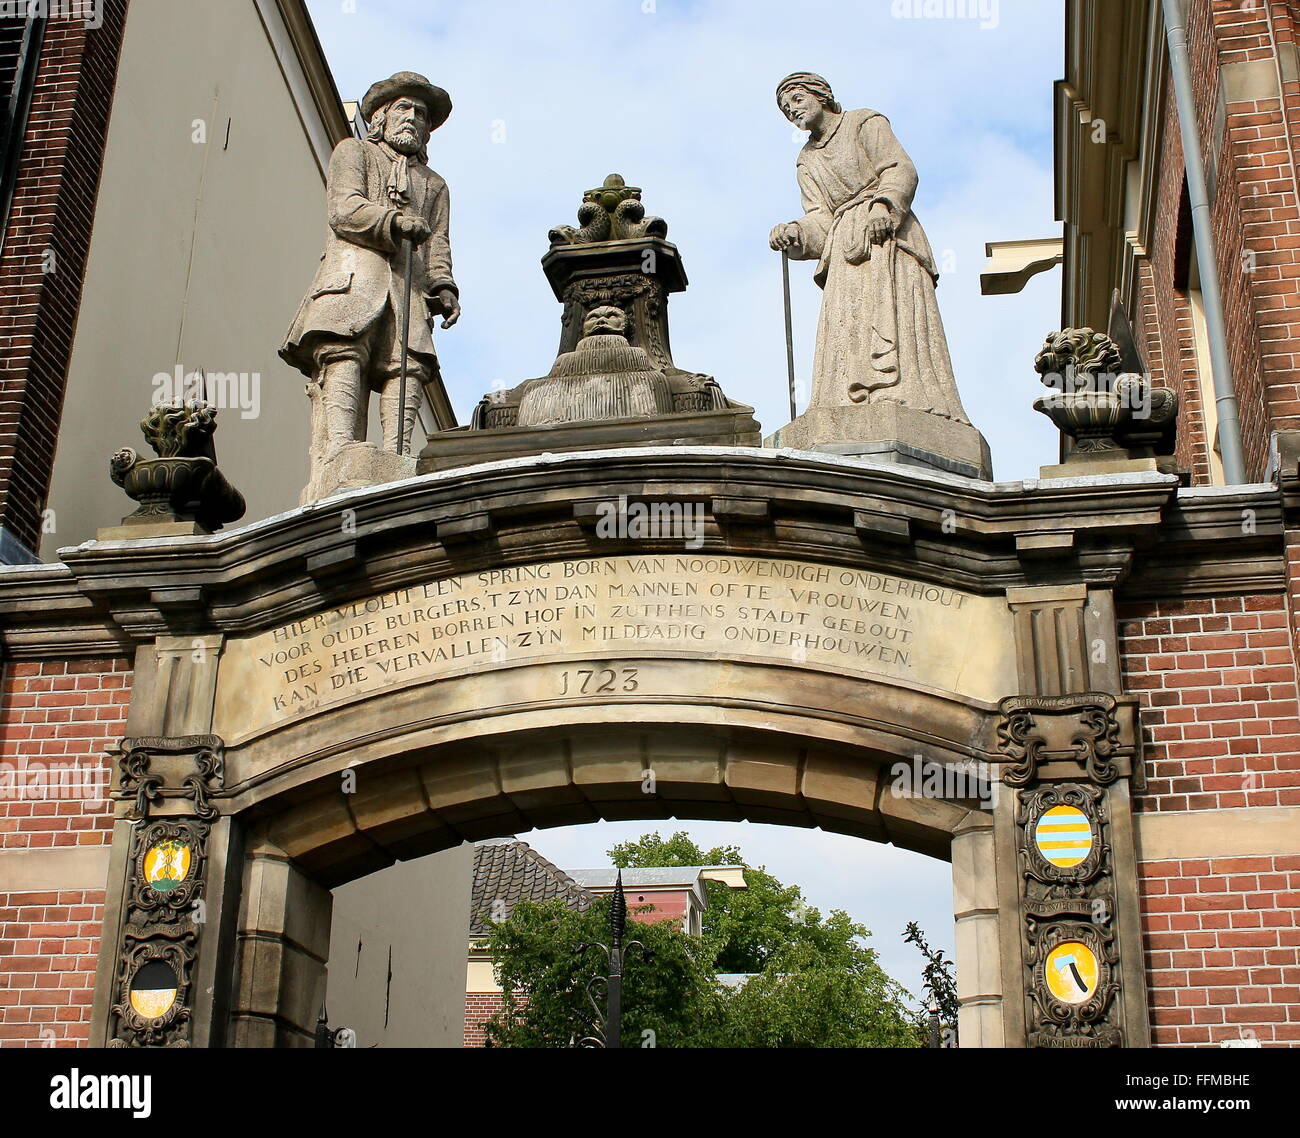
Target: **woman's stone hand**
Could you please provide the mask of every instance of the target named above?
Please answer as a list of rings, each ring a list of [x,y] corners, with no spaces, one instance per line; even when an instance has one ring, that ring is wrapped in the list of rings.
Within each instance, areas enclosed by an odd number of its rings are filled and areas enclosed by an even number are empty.
[[[781,251],[800,245],[800,233],[798,225],[792,222],[778,225],[771,231],[769,244],[774,251]]]
[[[880,201],[872,205],[868,220],[868,236],[871,244],[882,245],[895,235],[896,229],[894,218],[887,205]]]

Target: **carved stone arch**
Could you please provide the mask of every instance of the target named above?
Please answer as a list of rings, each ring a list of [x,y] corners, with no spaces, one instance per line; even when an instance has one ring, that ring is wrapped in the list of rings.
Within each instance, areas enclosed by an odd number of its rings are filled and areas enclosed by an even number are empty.
[[[413,737],[364,750],[306,783],[289,775],[278,792],[269,785],[248,814],[248,845],[229,1038],[234,1045],[307,1045],[319,1005],[302,994],[320,992],[328,954],[330,889],[401,859],[423,856],[468,840],[482,840],[545,827],[594,821],[668,818],[751,821],[819,828],[899,845],[953,862],[962,1032],[971,1045],[999,1045],[1004,1038],[1003,991],[992,813],[977,799],[948,801],[894,794],[893,768],[914,758],[907,743],[898,739],[895,751],[763,727],[681,722],[666,714],[656,722],[625,725],[616,735],[598,723],[575,722],[528,728],[513,722],[485,737],[436,743]],[[356,794],[339,791],[340,771],[357,771]],[[641,789],[645,769],[655,770],[655,792],[647,796]]]
[[[1138,1046],[1147,1039],[1129,781],[1137,772],[1135,701],[1119,687],[1112,594],[1174,489],[1156,478],[1059,494],[873,468],[793,453],[683,447],[562,454],[469,471],[453,470],[342,497],[209,539],[109,543],[65,551],[66,566],[35,579],[11,645],[46,636],[52,620],[84,621],[88,596],[111,629],[76,626],[84,644],[132,642],[136,663],[95,1009],[98,1042],[111,1036],[140,872],[134,848],[137,815],[209,826],[196,896],[205,902],[184,1031],[190,1045],[306,1042],[318,1008],[313,982],[328,955],[328,885],[465,840],[604,817],[754,818],[853,833],[952,859],[964,1045],[1026,1045],[1041,1037],[1040,907],[1080,897],[1038,896],[1021,871],[1032,832],[1018,812],[1040,790],[1089,785],[1104,795],[1106,876],[1115,921],[1110,966],[1120,989],[1095,1024]],[[613,502],[691,507],[693,534],[600,533],[602,506]],[[881,790],[888,780],[954,776],[976,766],[993,808],[963,792],[907,799]],[[659,795],[648,803],[639,784],[652,763]],[[340,793],[343,772],[356,776],[355,794]]]

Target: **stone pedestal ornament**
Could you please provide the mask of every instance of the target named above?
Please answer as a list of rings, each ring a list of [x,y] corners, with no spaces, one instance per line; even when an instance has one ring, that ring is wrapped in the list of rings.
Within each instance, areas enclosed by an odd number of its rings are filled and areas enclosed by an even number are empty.
[[[1177,473],[1171,453],[1178,409],[1177,393],[1155,383],[1147,375],[1123,371],[1124,362],[1120,349],[1109,336],[1089,328],[1067,329],[1050,334],[1035,361],[1035,369],[1051,392],[1035,400],[1034,409],[1047,416],[1073,443],[1063,464],[1042,468],[1042,478],[1154,470]]]
[[[781,113],[810,136],[795,162],[805,216],[772,229],[769,245],[795,259],[816,261],[815,281],[824,290],[808,410],[770,438],[768,445],[831,451],[935,468],[987,479],[992,475],[987,443],[967,418],[959,396],[935,291],[940,274],[927,236],[911,207],[919,179],[915,167],[882,113],[867,109],[844,111],[824,78],[805,71],[787,76],[776,88]]]
[[[761,438],[751,408],[729,400],[713,377],[677,367],[671,352],[667,312],[668,296],[686,289],[687,280],[677,248],[667,240],[667,222],[646,214],[639,189],[613,173],[599,187],[586,191],[578,211],[579,227],[560,225],[549,231],[551,247],[541,263],[557,299],[563,303],[559,352],[549,374],[486,394],[474,410],[469,427],[432,435],[420,457],[419,472],[540,453],[632,446],[696,445],[757,446]]]
[[[449,193],[445,181],[426,164],[429,137],[449,116],[452,104],[446,92],[415,72],[401,72],[372,86],[360,104],[370,128],[366,138],[342,140],[331,157],[327,186],[327,238],[322,260],[279,354],[307,376],[312,409],[311,478],[301,498],[304,504],[345,489],[395,480],[415,473],[415,462],[406,456],[423,389],[435,407],[446,403],[431,331],[431,318],[442,315],[444,330],[453,326],[460,316],[459,291],[453,277],[449,236]],[[367,442],[367,410],[371,390],[379,392],[383,450]]]
[[[112,530],[100,531],[100,539],[169,535],[177,532],[211,533],[242,517],[246,508],[242,495],[228,482],[217,466],[213,433],[216,428],[217,409],[202,399],[157,404],[141,422],[142,432],[158,458],[142,458],[132,447],[119,450],[110,459],[110,476],[139,506]]]

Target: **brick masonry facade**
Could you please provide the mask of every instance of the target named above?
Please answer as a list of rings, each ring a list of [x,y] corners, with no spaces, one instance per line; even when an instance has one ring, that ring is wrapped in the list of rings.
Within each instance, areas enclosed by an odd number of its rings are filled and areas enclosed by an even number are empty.
[[[1126,605],[1119,614],[1125,689],[1141,698],[1146,788],[1134,796],[1139,813],[1164,813],[1300,805],[1300,707],[1287,597],[1274,594]],[[1138,864],[1154,1045],[1206,1045],[1241,1039],[1292,1046],[1300,1041],[1300,856],[1148,860]]]
[[[1279,102],[1269,13],[1279,53],[1297,50],[1297,11],[1283,0],[1249,4],[1217,0],[1187,5],[1187,35],[1201,144],[1211,183],[1211,216],[1248,479],[1268,480],[1272,433],[1300,428],[1300,205],[1295,178],[1295,149],[1300,129],[1300,81],[1286,79]],[[1286,592],[1127,604],[1120,609],[1124,686],[1141,698],[1147,784],[1134,803],[1142,814],[1300,806],[1300,705],[1297,700],[1297,541],[1288,536]],[[1239,1039],[1293,1046],[1300,1042],[1300,857],[1279,856],[1142,861],[1139,867],[1154,1044],[1206,1046]],[[1176,456],[1198,486],[1214,480],[1186,272],[1193,239],[1185,192],[1185,166],[1172,81],[1165,84],[1150,256],[1138,258],[1135,322],[1149,370],[1179,391],[1181,406]]]
[[[1278,98],[1231,99],[1223,92],[1226,115],[1220,124],[1218,113],[1223,68],[1253,62],[1272,72],[1273,58],[1264,3],[1240,4],[1232,0],[1188,4],[1188,41],[1202,150],[1210,171],[1212,220],[1248,478],[1266,480],[1272,431],[1300,428],[1300,386],[1296,378],[1300,357],[1300,220],[1292,160],[1300,126],[1300,81],[1285,82],[1285,120]],[[1149,255],[1138,264],[1139,298],[1134,315],[1149,370],[1178,389],[1182,403],[1177,454],[1197,485],[1211,481],[1209,450],[1186,283],[1186,263],[1193,239],[1184,200],[1185,170],[1173,84],[1165,87],[1164,128],[1156,187],[1155,219]],[[1296,49],[1296,16],[1284,0],[1268,0],[1280,51]]]
[[[102,0],[103,24],[95,30],[76,19],[48,19],[0,263],[0,523],[31,551],[39,544],[61,418],[66,377],[79,310],[128,0]]]
[[[124,736],[132,675],[126,660],[93,660],[62,663],[17,663],[6,666],[0,688],[0,852],[74,846],[105,846],[112,840],[108,797],[110,767],[108,749]],[[104,889],[13,892],[0,879],[0,1046],[84,1045],[87,1036],[104,905]]]
[[[499,994],[485,993],[470,993],[466,995],[464,1041],[464,1047],[469,1048],[483,1048],[486,1042],[486,1027],[489,1020],[500,1012],[503,1006],[503,1000]]]

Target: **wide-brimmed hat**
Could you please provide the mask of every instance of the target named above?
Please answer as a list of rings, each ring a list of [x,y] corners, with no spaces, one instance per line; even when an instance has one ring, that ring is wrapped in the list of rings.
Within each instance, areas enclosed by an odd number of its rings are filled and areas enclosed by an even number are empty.
[[[421,101],[427,106],[430,117],[430,127],[435,130],[443,124],[451,113],[452,105],[448,93],[417,73],[407,71],[397,73],[388,79],[377,82],[370,87],[361,101],[360,108],[363,116],[368,123],[377,111],[398,97],[405,96]]]

